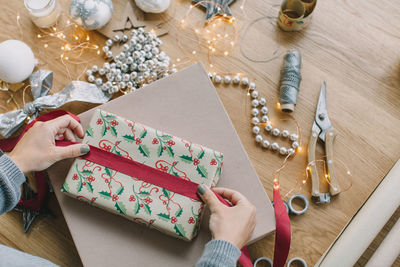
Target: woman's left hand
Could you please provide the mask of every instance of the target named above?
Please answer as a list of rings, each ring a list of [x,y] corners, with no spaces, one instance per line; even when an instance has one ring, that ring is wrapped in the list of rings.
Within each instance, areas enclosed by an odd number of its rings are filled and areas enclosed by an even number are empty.
[[[76,141],[75,135],[82,139],[84,135],[84,131],[80,123],[67,114],[58,118],[45,122],[37,122],[28,130],[10,153],[9,156],[16,164],[22,172],[37,171],[44,170],[56,162],[66,158],[71,158],[80,156],[89,152],[89,146],[82,144],[76,144],[64,147],[56,147],[55,140],[61,136],[63,136],[65,140]]]

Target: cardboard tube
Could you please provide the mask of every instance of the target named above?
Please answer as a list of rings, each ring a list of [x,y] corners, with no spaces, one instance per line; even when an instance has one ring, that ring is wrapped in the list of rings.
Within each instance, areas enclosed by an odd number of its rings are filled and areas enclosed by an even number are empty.
[[[400,220],[398,220],[387,235],[368,262],[366,267],[385,266],[392,266],[395,261],[400,253]]]
[[[321,266],[326,267],[330,266],[334,267],[339,266],[353,266],[393,214],[400,205],[400,196],[399,192],[400,184],[400,159],[394,166],[386,176],[380,183],[368,199],[338,237],[328,250],[322,256],[316,264],[316,266]]]

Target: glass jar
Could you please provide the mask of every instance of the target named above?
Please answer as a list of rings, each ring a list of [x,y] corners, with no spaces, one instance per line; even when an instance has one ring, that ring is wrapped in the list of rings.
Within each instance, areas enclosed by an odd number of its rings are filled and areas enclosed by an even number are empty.
[[[58,18],[61,12],[59,5],[57,0],[24,0],[25,7],[29,11],[31,19],[35,25],[41,28],[46,28],[56,24]]]

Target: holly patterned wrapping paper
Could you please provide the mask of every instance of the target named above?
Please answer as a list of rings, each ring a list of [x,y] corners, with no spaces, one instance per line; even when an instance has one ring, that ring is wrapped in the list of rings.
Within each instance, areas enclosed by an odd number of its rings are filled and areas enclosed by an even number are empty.
[[[201,202],[173,192],[92,162],[79,158],[74,161],[63,185],[62,191],[73,197],[122,216],[136,222],[158,230],[167,234],[189,241],[196,236],[200,223],[203,206]],[[223,163],[223,154],[214,150],[190,142],[163,132],[98,109],[94,113],[83,140],[84,143],[100,148],[187,180],[212,187],[217,183],[220,177]]]

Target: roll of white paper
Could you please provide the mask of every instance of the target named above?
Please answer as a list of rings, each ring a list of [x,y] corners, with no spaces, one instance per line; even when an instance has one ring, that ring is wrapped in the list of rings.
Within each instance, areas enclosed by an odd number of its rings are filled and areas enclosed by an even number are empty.
[[[330,267],[343,266],[353,266],[368,247],[373,240],[400,205],[400,159],[397,162],[371,195],[361,208],[331,246],[324,254],[316,264],[316,266]]]

